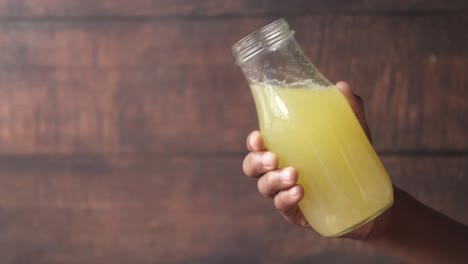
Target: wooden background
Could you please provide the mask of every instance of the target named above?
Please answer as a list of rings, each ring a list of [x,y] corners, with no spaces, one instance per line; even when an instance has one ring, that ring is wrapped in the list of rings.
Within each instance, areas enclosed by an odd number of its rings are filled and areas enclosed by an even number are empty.
[[[317,67],[333,81],[348,80],[366,101],[368,118],[376,147],[395,183],[433,207],[464,223],[468,224],[468,116],[468,1],[416,0],[377,1],[369,0],[260,0],[206,0],[0,0],[0,263],[64,263],[68,264],[125,263],[401,263],[395,259],[351,241],[325,239],[284,222],[269,201],[257,195],[255,182],[242,177],[241,164],[246,134],[257,127],[256,113],[248,88],[230,53],[230,47],[244,35],[284,15],[297,32],[296,37]]]

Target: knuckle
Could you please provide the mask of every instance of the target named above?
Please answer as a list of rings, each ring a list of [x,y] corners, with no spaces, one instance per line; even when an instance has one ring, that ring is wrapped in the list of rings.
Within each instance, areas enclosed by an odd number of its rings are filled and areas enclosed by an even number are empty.
[[[244,158],[243,163],[243,170],[246,175],[250,177],[256,176],[259,170],[259,162],[257,162],[255,161],[259,159],[256,158],[257,153],[251,152]]]

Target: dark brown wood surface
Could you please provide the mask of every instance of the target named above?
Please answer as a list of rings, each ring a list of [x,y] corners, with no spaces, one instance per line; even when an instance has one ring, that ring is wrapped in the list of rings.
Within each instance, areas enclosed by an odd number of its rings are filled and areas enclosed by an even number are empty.
[[[130,1],[0,0],[0,263],[299,263],[401,263],[395,259],[350,241],[325,239],[285,223],[275,211],[271,202],[257,195],[255,182],[242,177],[241,165],[246,134],[257,127],[255,109],[248,88],[230,53],[230,46],[245,35],[284,14],[297,33],[296,37],[307,54],[320,70],[333,81],[348,80],[366,101],[366,111],[377,149],[394,182],[427,204],[467,225],[468,155],[468,107],[465,101],[468,95],[468,1],[458,1],[312,1],[234,1],[144,0]]]
[[[0,49],[4,54],[0,63],[0,104],[6,108],[0,113],[3,130],[0,134],[0,153],[104,153],[113,152],[190,153],[237,152],[245,150],[243,141],[248,131],[256,127],[255,111],[249,90],[230,53],[230,46],[248,32],[266,23],[270,19],[256,18],[222,19],[215,21],[123,22],[8,22],[0,24]],[[345,16],[313,17],[291,19],[291,24],[297,29],[299,41],[320,70],[333,81],[348,80],[368,103],[368,119],[374,135],[376,148],[382,152],[421,150],[437,151],[450,150],[465,150],[468,146],[466,115],[468,107],[464,102],[468,83],[468,16],[434,17],[355,17]]]
[[[256,194],[254,181],[240,176],[241,157],[185,157],[163,158],[136,156],[108,156],[30,157],[2,159],[0,166],[0,192],[2,196],[0,203],[1,233],[0,244],[2,251],[0,258],[1,263],[21,263],[21,259],[34,260],[34,263],[271,263],[308,263],[336,259],[337,263],[352,261],[359,263],[396,263],[396,260],[379,255],[355,242],[324,239],[312,232],[289,226],[273,208],[273,204]],[[468,222],[465,191],[468,187],[468,180],[465,174],[468,169],[468,157],[384,157],[383,161],[396,184],[406,189],[423,201],[462,222]]]
[[[437,0],[406,0],[385,1],[363,0],[291,0],[287,1],[277,0],[264,0],[260,1],[242,0],[237,1],[227,0],[137,0],[132,1],[126,0],[121,1],[109,0],[82,0],[78,1],[64,0],[0,0],[0,16],[7,18],[36,18],[41,17],[68,18],[87,17],[102,18],[119,16],[142,17],[148,16],[162,18],[168,18],[176,16],[231,16],[291,14],[344,13],[350,12],[358,14],[364,13],[383,14],[393,13],[402,14],[410,14],[424,12],[436,13],[455,12],[464,12],[468,10],[468,3],[464,0],[441,1]]]

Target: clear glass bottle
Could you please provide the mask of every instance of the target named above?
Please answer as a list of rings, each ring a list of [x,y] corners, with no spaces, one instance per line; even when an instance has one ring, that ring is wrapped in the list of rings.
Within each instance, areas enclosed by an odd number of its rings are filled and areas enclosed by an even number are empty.
[[[391,206],[393,202],[393,191],[391,182],[381,162],[346,99],[336,87],[322,75],[306,57],[294,38],[294,34],[285,20],[281,19],[270,24],[246,37],[233,46],[233,53],[249,84],[255,101],[261,133],[268,149],[278,155],[281,167],[293,166],[299,171],[299,183],[304,189],[304,197],[300,203],[299,207],[311,226],[322,235],[328,237],[340,236],[351,231],[375,218]]]

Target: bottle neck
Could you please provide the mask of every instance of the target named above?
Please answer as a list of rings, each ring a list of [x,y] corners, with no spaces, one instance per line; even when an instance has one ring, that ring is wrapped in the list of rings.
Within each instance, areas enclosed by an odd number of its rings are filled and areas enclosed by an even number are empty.
[[[238,65],[242,65],[246,61],[277,43],[282,41],[294,35],[294,31],[290,30],[288,23],[284,19],[280,19],[252,33],[235,44],[232,48],[232,52],[235,58]]]
[[[309,82],[322,86],[330,86],[331,84],[315,67],[307,58],[293,37],[294,31],[290,30],[287,22],[283,19],[274,22],[259,30],[254,32],[234,45],[232,50],[237,62],[250,84],[263,83],[278,84],[289,84]]]

